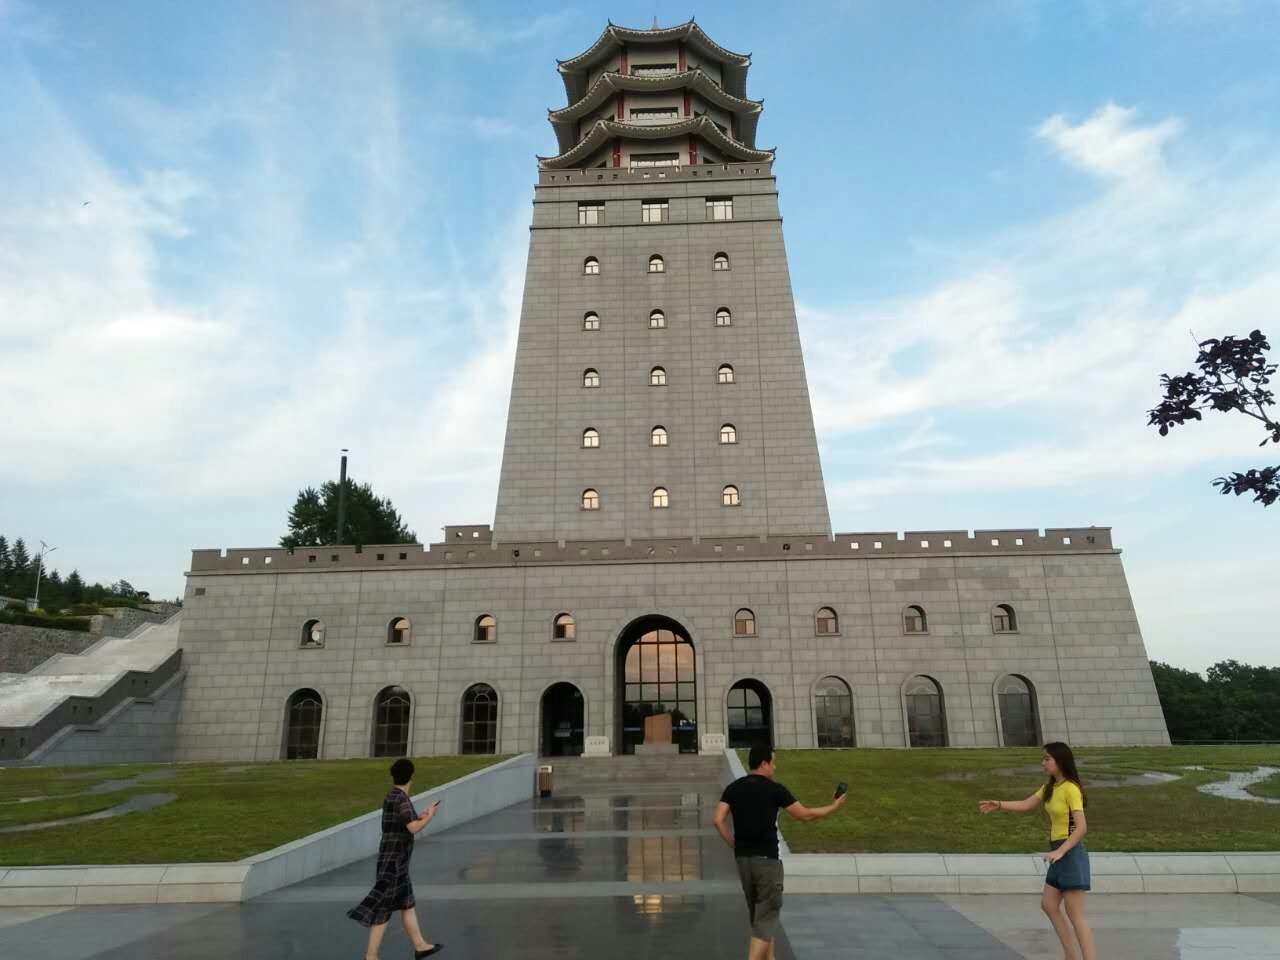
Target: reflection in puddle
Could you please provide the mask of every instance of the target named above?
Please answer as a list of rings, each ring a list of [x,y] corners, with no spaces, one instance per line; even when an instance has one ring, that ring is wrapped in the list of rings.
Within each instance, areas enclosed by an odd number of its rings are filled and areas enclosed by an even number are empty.
[[[631,837],[626,840],[626,879],[631,882],[666,882],[701,879],[702,874],[701,837],[659,837]]]

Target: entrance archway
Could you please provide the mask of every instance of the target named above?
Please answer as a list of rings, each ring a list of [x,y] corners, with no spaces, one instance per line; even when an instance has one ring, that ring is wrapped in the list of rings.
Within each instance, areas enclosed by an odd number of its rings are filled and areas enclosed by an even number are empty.
[[[540,710],[541,725],[540,754],[547,757],[568,756],[579,756],[584,752],[585,708],[583,695],[575,685],[567,682],[557,682],[550,687],[542,694]]]
[[[655,714],[672,713],[672,741],[677,744],[681,753],[698,753],[697,686],[694,646],[686,630],[677,621],[656,615],[637,619],[624,630],[618,642],[616,667],[617,739],[619,754],[634,754],[636,745],[644,742],[644,718]]]
[[[754,746],[772,746],[771,725],[771,694],[764,684],[754,679],[742,679],[730,688],[726,701],[728,742],[730,748],[750,748]]]

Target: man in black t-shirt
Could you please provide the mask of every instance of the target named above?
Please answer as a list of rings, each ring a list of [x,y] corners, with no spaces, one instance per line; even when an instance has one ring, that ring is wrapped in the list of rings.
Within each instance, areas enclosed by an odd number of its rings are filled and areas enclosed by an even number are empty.
[[[775,934],[783,898],[783,868],[780,860],[777,826],[778,810],[784,810],[797,820],[808,821],[824,818],[844,805],[845,795],[822,807],[809,808],[798,802],[785,786],[774,781],[775,761],[771,747],[757,746],[751,748],[748,760],[751,772],[725,787],[714,816],[714,826],[734,853],[750,915],[751,931],[748,960],[773,960]],[[729,832],[726,822],[732,814],[734,832]]]

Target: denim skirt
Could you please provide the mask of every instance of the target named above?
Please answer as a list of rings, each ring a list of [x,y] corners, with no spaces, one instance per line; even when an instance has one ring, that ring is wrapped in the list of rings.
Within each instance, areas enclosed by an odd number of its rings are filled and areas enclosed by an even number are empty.
[[[1091,889],[1090,867],[1087,849],[1082,842],[1073,847],[1057,862],[1049,864],[1045,879],[1045,884],[1061,891],[1082,890],[1087,891]],[[1050,849],[1055,850],[1065,842],[1064,840],[1051,841]]]

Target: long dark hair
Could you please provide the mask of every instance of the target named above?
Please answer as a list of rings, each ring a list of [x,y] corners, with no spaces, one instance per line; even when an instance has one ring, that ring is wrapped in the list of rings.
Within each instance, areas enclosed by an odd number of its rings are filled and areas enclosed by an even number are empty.
[[[1073,782],[1080,788],[1083,802],[1087,808],[1087,798],[1077,768],[1073,752],[1067,743],[1059,741],[1044,744],[1043,750],[1052,757],[1064,780]],[[1055,779],[1050,775],[1046,786],[1043,799],[1046,805],[1051,799],[1055,785]]]

